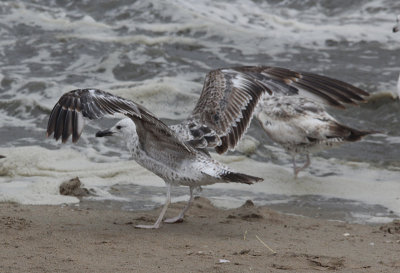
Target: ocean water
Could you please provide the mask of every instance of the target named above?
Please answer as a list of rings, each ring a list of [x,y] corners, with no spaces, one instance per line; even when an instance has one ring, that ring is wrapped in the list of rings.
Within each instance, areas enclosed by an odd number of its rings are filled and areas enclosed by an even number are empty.
[[[149,209],[164,202],[164,182],[131,160],[124,146],[116,140],[96,139],[94,135],[96,131],[112,125],[115,119],[88,123],[78,144],[60,144],[44,136],[50,110],[62,94],[76,88],[91,87],[109,91],[142,104],[168,123],[178,122],[190,113],[200,93],[205,74],[215,68],[242,65],[269,65],[314,72],[339,79],[361,87],[372,94],[368,104],[343,111],[330,111],[342,122],[360,129],[373,129],[382,132],[358,142],[313,155],[311,168],[301,174],[298,180],[293,179],[290,158],[280,147],[269,141],[257,123],[253,124],[238,151],[215,157],[239,171],[263,177],[265,181],[256,185],[217,184],[206,188],[200,194],[209,198],[219,207],[238,207],[248,198],[260,205],[266,204],[283,212],[359,222],[384,222],[400,216],[400,104],[396,98],[396,84],[400,70],[400,34],[391,33],[396,17],[400,12],[400,2],[393,0],[302,1],[298,0],[277,1],[273,0],[210,1],[179,0],[161,1],[80,1],[22,1],[0,1],[0,155],[7,156],[0,159],[0,201],[12,201],[24,204],[52,204],[75,203],[80,206],[94,205],[132,210]],[[93,189],[96,195],[82,200],[59,195],[58,188],[60,183],[78,175],[85,187]],[[181,187],[174,190],[174,201],[186,200],[188,189]]]

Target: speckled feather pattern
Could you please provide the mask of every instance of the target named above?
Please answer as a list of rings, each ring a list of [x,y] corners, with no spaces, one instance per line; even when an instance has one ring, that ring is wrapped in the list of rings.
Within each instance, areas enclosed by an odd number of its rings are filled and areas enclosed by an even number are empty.
[[[265,96],[258,110],[257,117],[261,123],[266,133],[272,140],[281,145],[292,154],[314,152],[339,145],[344,143],[358,140],[363,136],[374,132],[366,131],[360,131],[341,124],[333,117],[327,113],[325,109],[320,105],[306,98],[294,96],[284,97],[271,97]]]
[[[338,80],[306,72],[297,72],[283,68],[262,66],[256,67],[237,67],[213,70],[207,74],[200,97],[192,113],[188,118],[175,128],[190,141],[202,147],[213,147],[219,153],[223,153],[229,150],[233,150],[248,128],[253,117],[254,112],[262,97],[279,97],[304,96],[326,105],[342,108],[347,104],[356,104],[363,102],[368,93],[356,87]],[[206,127],[208,132],[203,131]],[[185,130],[188,134],[183,133]]]
[[[222,182],[234,182],[252,184],[263,179],[234,172],[224,165],[214,160],[204,152],[184,141],[171,129],[142,106],[130,101],[100,90],[88,89],[80,89],[71,91],[63,95],[54,107],[49,119],[47,135],[54,133],[55,140],[61,138],[64,143],[74,131],[78,136],[82,133],[83,127],[73,121],[69,120],[69,114],[79,118],[97,119],[109,114],[118,113],[125,114],[128,118],[121,121],[129,130],[123,137],[134,159],[141,165],[154,173],[170,184],[193,186],[198,186]]]

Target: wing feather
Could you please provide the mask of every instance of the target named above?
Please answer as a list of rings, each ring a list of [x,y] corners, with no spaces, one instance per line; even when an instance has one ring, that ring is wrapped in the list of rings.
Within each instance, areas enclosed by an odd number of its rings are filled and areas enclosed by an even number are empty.
[[[195,127],[200,129],[206,127],[211,129],[216,136],[220,137],[227,136],[222,139],[222,143],[218,142],[208,143],[211,147],[219,144],[223,145],[217,150],[224,152],[228,149],[233,149],[248,127],[255,107],[265,92],[269,92],[268,87],[256,80],[252,75],[233,69],[218,69],[208,73],[206,77],[201,95],[190,117],[184,123],[189,124],[193,123],[201,125]],[[228,141],[227,145],[223,144],[225,140]],[[250,113],[250,117],[245,116]],[[202,134],[198,134],[202,137]]]
[[[54,107],[50,115],[47,128],[47,136],[54,134],[54,138],[57,140],[61,138],[64,144],[72,134],[72,141],[77,142],[83,130],[84,124],[83,118],[94,119],[98,119],[106,115],[118,113],[125,114],[136,115],[140,116],[140,112],[137,104],[133,102],[100,90],[92,89],[77,89],[66,93],[61,97]]]
[[[138,129],[138,133],[139,141],[143,147],[156,153],[153,147],[161,147],[170,154],[181,152],[186,152],[186,154],[195,154],[194,148],[180,140],[172,130],[145,108],[131,101],[100,90],[92,89],[78,89],[66,93],[61,97],[54,107],[49,118],[47,130],[47,137],[54,133],[54,138],[57,140],[61,138],[64,144],[72,134],[72,141],[77,142],[83,130],[84,124],[84,118],[93,119],[98,119],[108,115],[118,113],[123,114],[131,118],[135,123]]]

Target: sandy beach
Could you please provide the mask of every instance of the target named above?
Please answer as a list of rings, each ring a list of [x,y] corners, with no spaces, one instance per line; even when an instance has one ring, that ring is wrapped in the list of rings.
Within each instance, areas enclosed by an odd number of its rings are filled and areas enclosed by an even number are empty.
[[[159,210],[135,212],[116,210],[81,208],[77,206],[31,206],[8,203],[0,203],[0,272],[6,272],[318,272],[323,271],[346,272],[400,272],[400,221],[382,225],[362,225],[281,214],[264,207],[255,207],[251,201],[239,208],[228,210],[216,209],[206,198],[197,198],[182,224],[164,224],[159,230],[143,230],[134,228],[136,224],[152,223],[157,217]],[[173,203],[166,216],[174,216],[183,207],[184,203]]]
[[[400,110],[398,82],[400,69],[400,35],[392,32],[400,8],[400,2],[395,0],[339,1],[171,0],[127,1],[56,1],[14,0],[0,1],[1,53],[0,66],[0,273],[43,272],[278,272],[308,273],[313,272],[400,272]],[[125,144],[118,138],[98,138],[95,133],[112,127],[117,120],[106,119],[87,122],[78,143],[55,141],[46,131],[51,111],[62,95],[71,90],[87,88],[100,89],[142,105],[169,126],[199,116],[201,90],[211,90],[225,86],[224,95],[212,94],[210,117],[199,122],[201,134],[212,141],[213,137],[201,124],[210,129],[210,121],[232,129],[222,131],[229,134],[248,127],[235,124],[244,119],[257,100],[250,94],[267,93],[274,98],[306,93],[299,89],[311,88],[308,97],[318,102],[324,97],[330,104],[339,99],[349,104],[346,109],[326,109],[340,123],[358,130],[379,132],[361,140],[311,155],[311,165],[294,180],[291,154],[269,138],[261,123],[254,119],[235,151],[222,155],[209,150],[213,158],[238,172],[263,178],[264,182],[251,185],[239,183],[219,183],[205,187],[181,224],[165,224],[158,230],[136,229],[137,224],[153,224],[162,209],[146,210],[165,202],[165,181],[135,162]],[[287,68],[308,75],[298,79],[298,73],[267,75],[247,72],[240,77],[230,68],[238,66],[259,66]],[[369,93],[368,102],[357,108],[361,93],[347,97],[348,89],[337,90],[343,84],[334,80],[329,88],[325,79],[310,77],[310,72],[351,84]],[[177,216],[189,196],[188,187],[173,187],[172,203],[165,217]],[[60,184],[78,176],[83,186],[71,196],[60,190]],[[225,67],[227,81],[207,82],[208,73]],[[298,117],[306,109],[317,114],[317,108],[308,103],[293,110]],[[231,96],[231,89],[244,88],[249,95]],[[285,109],[290,100],[266,108]],[[91,105],[88,116],[102,117]],[[305,154],[296,158],[298,167],[306,161]],[[76,127],[81,127],[80,119],[74,114]],[[153,138],[162,143],[171,137]],[[225,116],[233,116],[230,122],[222,122]],[[60,123],[56,131],[71,123]],[[232,109],[221,115],[219,109]],[[56,120],[68,116],[64,111]],[[324,116],[311,123],[320,124]],[[255,76],[254,84],[246,78]],[[295,136],[282,134],[282,139]],[[312,134],[306,142],[315,140]]]

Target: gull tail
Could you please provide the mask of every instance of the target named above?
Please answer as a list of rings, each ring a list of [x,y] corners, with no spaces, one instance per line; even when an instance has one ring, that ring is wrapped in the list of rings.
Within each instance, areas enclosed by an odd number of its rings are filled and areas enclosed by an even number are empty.
[[[263,181],[265,179],[257,177],[248,175],[242,173],[230,172],[228,171],[220,176],[222,179],[228,182],[232,182],[248,184],[252,184],[254,183]]]
[[[358,141],[364,137],[365,136],[371,134],[375,134],[380,133],[379,131],[365,130],[358,130],[341,124],[334,129],[339,132],[341,133],[339,134],[343,136],[345,141],[353,142]]]

